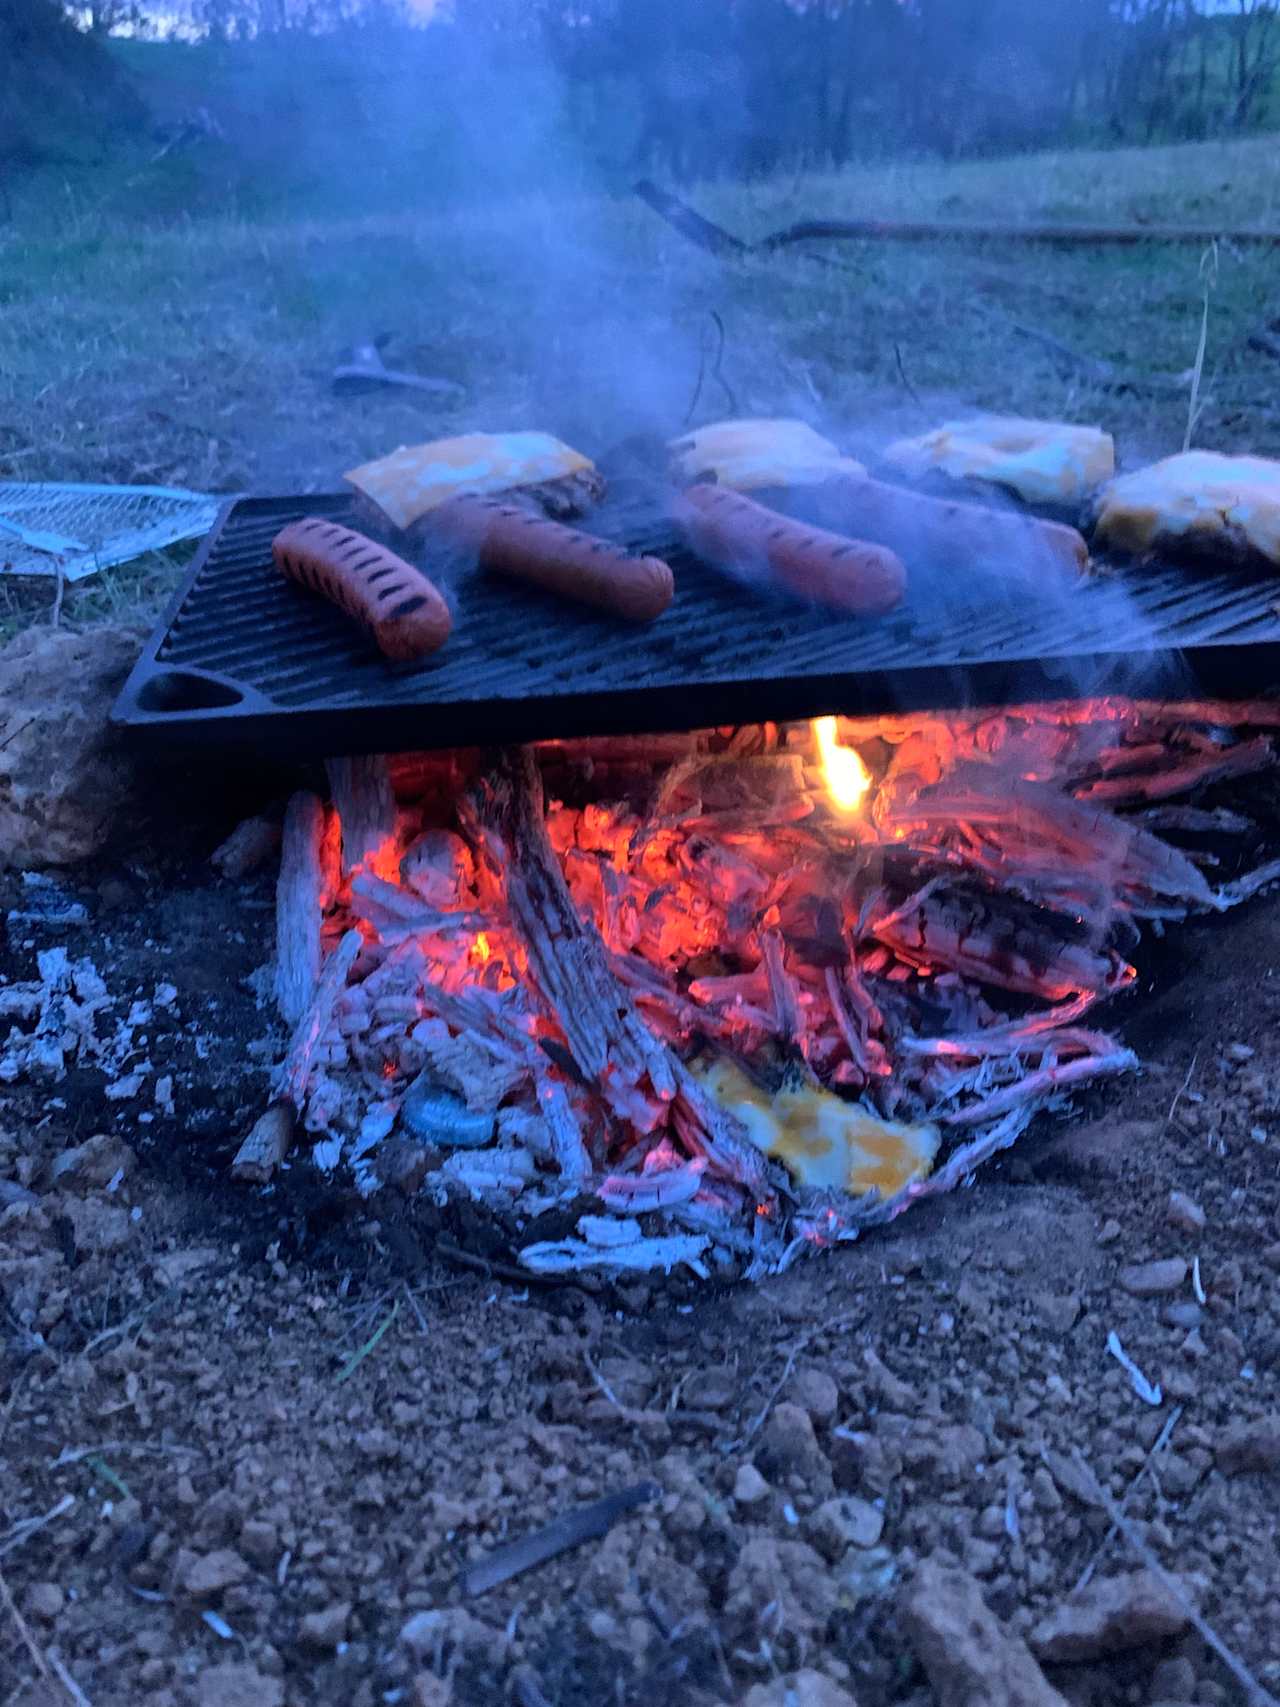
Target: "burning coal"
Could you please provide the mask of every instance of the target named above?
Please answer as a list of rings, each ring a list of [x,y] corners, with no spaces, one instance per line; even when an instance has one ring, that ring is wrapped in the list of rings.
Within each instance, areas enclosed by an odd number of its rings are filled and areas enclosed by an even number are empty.
[[[1172,798],[1273,764],[1271,738],[1243,731],[1277,723],[1274,706],[1159,705],[1116,699],[944,716],[931,714],[546,745],[489,760],[470,752],[331,763],[332,803],[298,795],[287,813],[280,888],[277,996],[295,1034],[277,1089],[299,1111],[321,1165],[348,1164],[365,1190],[385,1184],[487,1206],[529,1269],[691,1267],[698,1275],[761,1276],[964,1180],[1074,1086],[1137,1066],[1133,1055],[1091,1012],[1134,980],[1131,954],[1143,928],[1231,906],[1280,873],[1270,867],[1215,889],[1211,853],[1182,851],[1168,836],[1238,832],[1245,820]]]

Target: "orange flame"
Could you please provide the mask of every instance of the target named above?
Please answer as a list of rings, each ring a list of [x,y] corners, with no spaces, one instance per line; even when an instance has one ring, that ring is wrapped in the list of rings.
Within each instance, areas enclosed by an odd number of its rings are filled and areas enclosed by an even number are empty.
[[[854,749],[840,745],[837,739],[837,720],[835,716],[824,716],[812,720],[813,737],[822,766],[825,785],[832,804],[837,811],[848,814],[857,813],[871,786],[871,777],[859,753]]]

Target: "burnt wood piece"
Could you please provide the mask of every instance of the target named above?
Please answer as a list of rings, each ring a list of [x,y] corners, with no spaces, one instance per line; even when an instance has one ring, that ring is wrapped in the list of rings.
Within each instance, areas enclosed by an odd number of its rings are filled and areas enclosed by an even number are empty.
[[[277,884],[275,993],[279,1010],[287,1025],[296,1026],[305,1014],[320,975],[322,914],[328,896],[322,861],[327,814],[317,795],[300,790],[290,801],[285,814],[280,872]]]
[[[763,1156],[751,1144],[739,1122],[718,1108],[679,1060],[645,1025],[630,993],[617,978],[600,932],[576,909],[547,834],[542,783],[532,752],[527,748],[501,755],[480,797],[480,819],[490,838],[487,854],[502,869],[512,920],[528,952],[530,976],[562,1027],[576,1068],[616,1116],[641,1131],[653,1131],[669,1112],[679,1136],[695,1154],[706,1156],[710,1170],[760,1193],[767,1188]]]
[[[396,822],[396,806],[386,759],[380,755],[328,759],[326,766],[332,801],[340,819],[342,873],[344,877],[363,865],[394,837]]]

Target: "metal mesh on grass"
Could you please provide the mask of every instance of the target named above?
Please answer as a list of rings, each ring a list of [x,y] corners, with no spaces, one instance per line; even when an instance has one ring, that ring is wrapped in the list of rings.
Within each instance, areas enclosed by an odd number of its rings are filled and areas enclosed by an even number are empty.
[[[105,568],[209,531],[217,514],[217,499],[182,489],[75,484],[0,483],[0,574],[58,576],[74,583]]]

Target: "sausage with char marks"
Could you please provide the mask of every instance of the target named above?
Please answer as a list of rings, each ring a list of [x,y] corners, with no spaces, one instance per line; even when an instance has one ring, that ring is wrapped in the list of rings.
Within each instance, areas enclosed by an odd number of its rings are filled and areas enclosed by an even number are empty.
[[[671,568],[660,559],[628,553],[620,547],[500,499],[468,495],[448,500],[431,513],[435,532],[475,552],[482,568],[636,622],[650,622],[669,608],[675,590]]]
[[[272,549],[275,562],[285,575],[325,597],[364,625],[388,659],[409,661],[426,656],[443,645],[451,630],[452,618],[442,594],[422,572],[384,546],[351,529],[317,517],[306,517],[285,527],[274,539]]]
[[[690,486],[676,501],[673,517],[691,548],[710,562],[752,580],[764,580],[815,604],[866,615],[881,614],[895,608],[904,597],[907,570],[892,550],[792,520],[739,493],[713,485]]]

